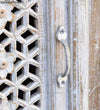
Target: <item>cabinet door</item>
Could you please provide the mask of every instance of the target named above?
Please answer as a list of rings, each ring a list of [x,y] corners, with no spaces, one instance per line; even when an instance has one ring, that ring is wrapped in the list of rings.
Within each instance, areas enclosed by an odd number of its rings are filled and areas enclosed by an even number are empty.
[[[10,1],[6,0],[0,0],[0,101],[0,110],[46,110],[43,97],[45,93],[44,90],[43,82],[44,77],[43,76],[44,72],[44,68],[43,63],[44,65],[43,52],[43,38],[44,40],[43,33],[43,8],[42,1],[40,0],[14,0]]]
[[[100,110],[100,102],[99,71],[99,40],[100,42],[99,33],[99,23],[100,15],[99,17],[100,5],[99,0],[94,0],[90,1],[86,0],[0,0],[0,110]],[[57,32],[59,26],[63,26],[67,35],[66,44],[69,45],[71,63],[70,67],[70,72],[63,88],[59,86],[58,79],[59,75],[63,76],[66,74],[63,74],[66,67],[68,68],[68,58],[66,62],[66,55],[63,44],[56,39]]]
[[[50,110],[100,110],[100,80],[99,82],[100,76],[100,68],[99,70],[100,62],[100,54],[99,56],[100,48],[99,50],[100,42],[100,24],[99,26],[100,20],[100,1],[98,0],[49,0],[47,1],[48,7],[46,8],[50,8],[47,11],[48,14],[46,24],[47,22],[47,28],[49,25],[49,31],[47,31],[47,41],[49,41],[47,47],[48,52],[47,57],[48,57],[47,61],[48,65],[48,70],[49,78],[49,103],[50,101],[49,106]],[[64,50],[62,44],[55,40],[55,33],[56,33],[59,26],[64,26],[67,32],[70,49],[71,55],[71,67],[70,74],[67,81],[66,85],[64,88],[60,88],[57,83],[57,81],[58,75],[63,73],[65,66],[65,55]]]

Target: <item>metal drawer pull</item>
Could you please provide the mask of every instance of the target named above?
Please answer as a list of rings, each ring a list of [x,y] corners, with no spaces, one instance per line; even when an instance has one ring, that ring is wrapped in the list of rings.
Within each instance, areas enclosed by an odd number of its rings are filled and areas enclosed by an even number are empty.
[[[62,26],[61,25],[58,29],[57,33],[56,38],[63,46],[65,51],[66,62],[66,66],[65,70],[63,74],[58,76],[58,82],[59,86],[63,88],[65,86],[69,72],[70,72],[70,65],[71,67],[70,62],[70,51],[69,47],[67,43],[67,33],[65,32],[65,28]],[[68,62],[69,63],[67,63],[67,62]],[[68,67],[67,65],[68,64]]]

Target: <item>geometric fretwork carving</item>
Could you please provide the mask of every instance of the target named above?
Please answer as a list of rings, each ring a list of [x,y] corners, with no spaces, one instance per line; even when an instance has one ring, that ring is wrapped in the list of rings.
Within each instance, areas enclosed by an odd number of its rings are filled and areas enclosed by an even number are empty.
[[[6,79],[2,80],[0,80],[0,106],[2,109],[3,102],[8,103],[7,106],[8,108],[9,106],[9,110],[40,110],[41,106],[41,83],[39,71],[39,50],[38,31],[38,0],[21,0],[20,3],[20,5],[16,3],[10,4],[13,8],[11,10],[10,9],[13,20],[6,20],[6,22],[2,27],[0,30],[0,44],[4,47],[6,52],[10,52],[14,54],[16,58],[16,60],[14,63],[15,68],[13,73],[11,74],[8,73]],[[7,12],[7,5],[4,4],[6,3],[1,3],[1,4],[6,6],[6,14]],[[12,103],[15,108],[11,108]]]

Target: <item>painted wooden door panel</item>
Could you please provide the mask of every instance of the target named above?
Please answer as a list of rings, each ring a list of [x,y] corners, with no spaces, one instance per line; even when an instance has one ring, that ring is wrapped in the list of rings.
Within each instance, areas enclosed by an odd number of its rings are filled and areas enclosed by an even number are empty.
[[[100,103],[99,78],[100,74],[99,73],[99,42],[100,38],[99,34],[100,10],[100,1],[98,0],[66,0],[62,1],[58,0],[52,0],[47,2],[49,4],[49,8],[48,13],[50,13],[50,16],[48,17],[50,24],[48,23],[49,27],[48,38],[51,42],[48,45],[49,55],[48,53],[50,59],[51,58],[53,62],[50,63],[50,60],[48,59],[49,64],[49,65],[51,69],[50,74],[51,72],[51,83],[50,87],[52,84],[51,90],[54,91],[50,94],[52,94],[52,98],[50,99],[53,103],[50,110],[62,110],[60,109],[67,110],[100,110]],[[71,70],[68,81],[65,88],[62,89],[57,86],[57,84],[55,81],[57,78],[58,74],[63,72],[65,66],[64,61],[64,53],[62,45],[58,42],[55,41],[55,33],[59,25],[62,25],[66,27],[66,32],[68,32],[68,39],[70,47],[71,55]],[[55,97],[53,97],[54,92],[55,93]],[[57,74],[54,76],[55,72]],[[56,83],[56,86],[53,85],[55,85],[54,83]],[[55,46],[51,45],[54,44]],[[52,40],[51,38],[52,35]]]
[[[99,54],[100,31],[99,33],[100,25],[100,0],[0,0],[0,110],[100,110],[100,89],[99,84],[100,74],[99,63],[100,59]],[[55,38],[57,30],[59,26],[64,26],[68,36],[68,38],[66,42],[69,43],[71,55],[71,67],[70,74],[68,78],[67,82],[64,88],[60,88],[58,85],[57,80],[58,75],[63,73],[65,66],[65,54],[63,46]]]
[[[99,22],[100,24],[100,1],[98,0],[74,0],[70,3],[72,3],[72,14],[71,12],[72,24],[71,31],[72,33],[70,34],[71,40],[71,48],[72,54],[71,54],[73,59],[72,60],[72,67],[70,77],[70,108],[71,106],[70,110],[100,110],[100,100],[99,81],[100,77],[99,60],[100,62],[99,55],[99,51],[100,33],[99,29],[100,27]]]

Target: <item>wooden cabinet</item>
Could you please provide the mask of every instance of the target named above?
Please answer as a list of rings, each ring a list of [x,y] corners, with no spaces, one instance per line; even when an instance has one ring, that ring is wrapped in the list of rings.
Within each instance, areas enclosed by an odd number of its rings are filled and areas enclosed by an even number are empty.
[[[100,0],[11,0],[0,0],[0,110],[100,110],[100,86],[99,82],[100,76],[100,70],[99,68],[100,64],[99,51],[100,34],[99,30],[100,14]],[[67,35],[67,38],[65,42],[68,46],[70,51],[70,55],[69,58],[64,49],[64,45],[56,39],[57,34],[59,26],[63,26]],[[69,65],[68,60],[70,57],[70,71],[66,81],[64,87],[60,87],[58,83],[58,76],[63,74],[66,68],[68,69]],[[67,61],[65,60],[67,56]]]

